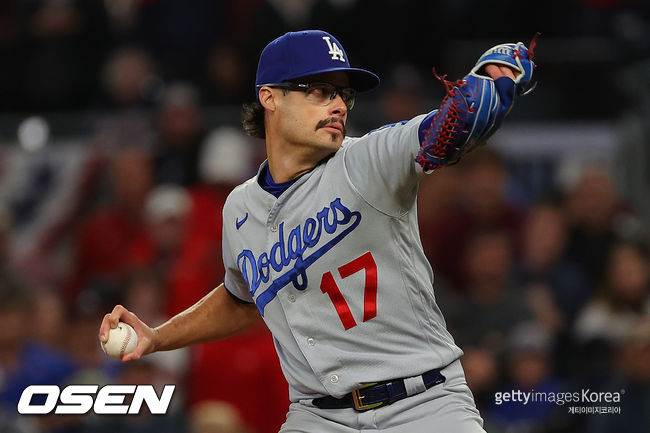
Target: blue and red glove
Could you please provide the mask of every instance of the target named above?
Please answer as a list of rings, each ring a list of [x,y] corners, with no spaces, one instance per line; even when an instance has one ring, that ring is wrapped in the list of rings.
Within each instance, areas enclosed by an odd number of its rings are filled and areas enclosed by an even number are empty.
[[[515,96],[529,93],[534,87],[531,83],[534,68],[533,53],[536,41],[537,34],[528,48],[522,42],[498,45],[486,51],[479,59],[469,74],[462,79],[455,82],[446,81],[444,76],[435,75],[446,87],[447,93],[439,109],[425,118],[421,124],[419,134],[421,147],[416,160],[427,173],[441,166],[457,163],[463,155],[484,144],[489,137],[497,130],[514,105]],[[485,71],[485,67],[490,64],[505,65],[515,72],[515,80],[505,76],[494,80]]]

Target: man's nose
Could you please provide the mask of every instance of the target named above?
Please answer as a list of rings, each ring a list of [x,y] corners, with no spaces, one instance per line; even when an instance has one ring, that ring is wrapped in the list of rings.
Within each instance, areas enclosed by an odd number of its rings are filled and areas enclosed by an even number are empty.
[[[340,94],[337,93],[335,97],[329,105],[329,111],[331,115],[345,116],[347,113],[347,105],[343,100]]]

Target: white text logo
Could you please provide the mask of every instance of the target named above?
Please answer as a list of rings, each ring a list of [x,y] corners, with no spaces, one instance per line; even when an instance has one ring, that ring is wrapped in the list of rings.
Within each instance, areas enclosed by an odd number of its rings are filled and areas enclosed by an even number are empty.
[[[529,403],[552,403],[561,406],[567,403],[594,403],[598,404],[621,403],[621,396],[625,393],[625,389],[617,392],[598,392],[587,389],[582,389],[579,393],[578,391],[570,392],[558,392],[530,391],[514,390],[495,393],[495,403],[497,406],[505,403],[521,403],[526,406]]]
[[[176,385],[165,385],[160,398],[152,385],[104,385],[100,390],[98,385],[70,385],[60,390],[59,386],[53,385],[30,385],[23,391],[17,407],[19,413],[25,415],[49,414],[53,411],[57,414],[86,414],[92,409],[95,414],[138,414],[144,402],[152,414],[166,414]],[[33,396],[45,396],[45,402],[33,403]],[[132,394],[130,404],[125,404],[125,397]]]
[[[512,53],[511,48],[510,48],[506,46],[497,46],[490,50],[487,54],[501,54],[510,56]]]
[[[323,38],[326,42],[329,48],[329,52],[328,53],[332,55],[332,60],[340,60],[341,62],[345,62],[345,60],[343,56],[344,54],[342,50],[338,46],[335,42],[333,44],[330,40],[330,36],[323,36]]]

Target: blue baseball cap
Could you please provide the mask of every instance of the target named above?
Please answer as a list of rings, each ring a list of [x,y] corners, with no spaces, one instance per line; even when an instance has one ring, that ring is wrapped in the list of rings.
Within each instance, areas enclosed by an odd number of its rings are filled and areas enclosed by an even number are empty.
[[[265,84],[272,83],[278,83],[312,75],[329,72],[342,71],[346,73],[349,78],[350,86],[359,92],[371,90],[379,85],[381,79],[375,74],[366,70],[350,67],[347,55],[338,40],[328,33],[320,30],[306,30],[297,32],[289,32],[271,42],[265,47],[260,56],[256,77],[256,89]]]

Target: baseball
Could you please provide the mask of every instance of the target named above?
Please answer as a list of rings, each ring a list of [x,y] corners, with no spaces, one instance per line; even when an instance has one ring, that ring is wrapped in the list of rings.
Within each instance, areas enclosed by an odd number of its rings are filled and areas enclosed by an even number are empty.
[[[133,328],[129,325],[123,322],[118,322],[117,327],[109,330],[108,338],[105,343],[101,343],[102,349],[108,356],[119,360],[125,354],[134,350],[137,345],[138,340],[137,335]]]

